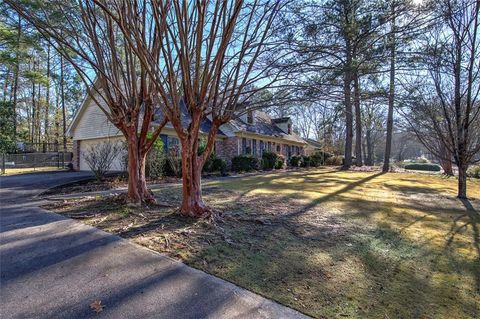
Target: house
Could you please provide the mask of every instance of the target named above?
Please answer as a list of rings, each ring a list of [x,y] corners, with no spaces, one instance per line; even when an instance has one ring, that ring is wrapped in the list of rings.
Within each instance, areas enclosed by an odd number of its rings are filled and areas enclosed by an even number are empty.
[[[305,150],[305,155],[306,155],[310,156],[319,151],[322,151],[323,147],[323,145],[319,142],[315,140],[309,138],[307,139],[306,140],[307,144],[304,150]]]
[[[266,113],[255,110],[239,117],[221,126],[218,133],[215,144],[215,154],[229,163],[233,157],[242,154],[249,154],[260,157],[264,151],[272,151],[289,158],[294,155],[304,154],[304,149],[307,144],[303,139],[293,132],[291,119],[287,117],[275,119],[270,118]],[[94,101],[88,95],[76,113],[66,133],[73,139],[73,167],[77,170],[89,170],[84,156],[92,146],[105,141],[125,141],[122,133],[112,124],[108,120],[106,116]],[[179,148],[179,139],[170,123],[164,127],[161,136],[166,153]],[[110,169],[114,171],[125,170],[123,155],[115,159]],[[206,118],[201,126],[200,133],[206,137],[208,133],[212,123]],[[183,125],[187,126],[189,122],[189,116],[183,104],[184,111],[182,118]],[[158,125],[154,120],[153,126]]]

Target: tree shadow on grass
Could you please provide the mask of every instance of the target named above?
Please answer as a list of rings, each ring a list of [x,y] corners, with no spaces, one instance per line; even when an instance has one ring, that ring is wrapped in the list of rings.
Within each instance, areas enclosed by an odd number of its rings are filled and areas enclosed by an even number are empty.
[[[466,210],[465,214],[460,215],[456,217],[453,221],[451,228],[448,234],[448,238],[446,243],[445,248],[449,248],[452,244],[454,240],[456,235],[468,229],[468,226],[470,226],[472,230],[472,242],[477,255],[475,259],[474,264],[473,272],[475,276],[476,287],[477,293],[480,293],[480,234],[479,230],[480,216],[479,212],[476,210],[468,199],[459,199],[464,206]],[[464,223],[459,225],[459,222],[466,217],[468,219]]]

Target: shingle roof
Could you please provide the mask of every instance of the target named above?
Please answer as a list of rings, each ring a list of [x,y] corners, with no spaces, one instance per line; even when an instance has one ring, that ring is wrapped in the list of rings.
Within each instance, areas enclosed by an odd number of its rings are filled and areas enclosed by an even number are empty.
[[[254,111],[254,117],[253,124],[248,123],[244,121],[240,118],[235,119],[230,122],[238,131],[242,131],[249,132],[257,134],[270,136],[277,137],[296,142],[306,143],[301,137],[294,133],[288,134],[283,131],[277,126],[269,115],[263,112],[259,111]],[[289,119],[290,118],[285,118],[285,121]]]
[[[183,100],[180,102],[181,116],[181,120],[182,126],[183,128],[187,128],[191,121],[191,118],[188,112],[185,104]],[[200,132],[206,134],[210,131],[212,125],[211,121],[207,118],[205,118],[202,122],[200,128]],[[154,123],[159,124],[163,118],[163,114],[161,110],[162,109],[157,108],[157,111],[156,111]],[[170,128],[174,128],[170,122],[166,124],[166,127]],[[218,134],[219,135],[225,136],[225,134],[220,130],[219,129]]]
[[[307,143],[301,137],[294,133],[290,134],[287,134],[278,127],[271,118],[270,116],[263,112],[259,111],[255,111],[253,124],[247,123],[240,118],[232,119],[229,123],[234,129],[235,132],[241,131],[280,138],[299,143]],[[190,115],[189,115],[185,104],[182,99],[180,106],[182,112],[181,117],[182,127],[187,128],[191,120]],[[207,117],[201,124],[200,132],[206,134],[210,131],[212,123]],[[158,110],[156,114],[154,123],[159,124],[163,116],[161,110]],[[220,128],[217,135],[226,136],[226,134]],[[167,123],[166,127],[172,128],[171,123]]]

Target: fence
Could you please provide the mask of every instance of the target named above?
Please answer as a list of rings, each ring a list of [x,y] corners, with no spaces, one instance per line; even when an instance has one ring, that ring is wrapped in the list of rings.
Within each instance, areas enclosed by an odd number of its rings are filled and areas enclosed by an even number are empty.
[[[72,151],[73,144],[69,141],[66,145],[66,150],[63,149],[63,144],[59,143],[45,143],[47,142],[39,143],[31,143],[21,142],[17,143],[17,149],[16,153],[55,153],[65,151]]]
[[[12,154],[0,154],[1,158],[1,166],[2,174],[5,174],[6,169],[13,168],[29,168],[50,167],[65,168],[69,167],[73,157],[73,153],[69,152],[51,152],[49,153],[34,153]]]

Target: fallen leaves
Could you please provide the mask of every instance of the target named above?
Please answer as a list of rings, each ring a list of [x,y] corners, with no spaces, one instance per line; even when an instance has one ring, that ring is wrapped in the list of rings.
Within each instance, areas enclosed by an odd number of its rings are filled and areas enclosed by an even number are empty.
[[[98,314],[99,313],[103,311],[104,305],[102,305],[101,300],[96,300],[90,304],[90,308],[95,312]]]

